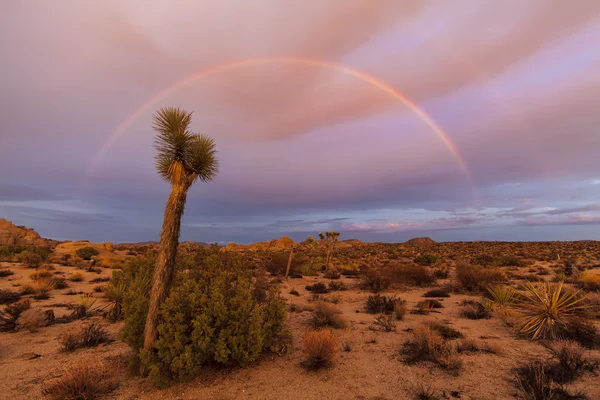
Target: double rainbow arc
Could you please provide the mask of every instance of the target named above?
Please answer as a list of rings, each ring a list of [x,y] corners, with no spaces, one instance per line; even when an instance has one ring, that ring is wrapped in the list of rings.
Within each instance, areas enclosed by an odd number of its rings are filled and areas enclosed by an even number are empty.
[[[104,143],[90,164],[85,174],[84,187],[94,171],[112,146],[144,112],[168,95],[193,82],[206,77],[231,70],[262,64],[286,64],[303,65],[339,71],[359,79],[381,90],[401,102],[423,121],[438,137],[444,144],[452,155],[462,172],[474,188],[475,184],[467,164],[450,138],[438,124],[431,118],[417,105],[404,95],[383,81],[377,78],[349,67],[316,59],[296,57],[268,57],[264,58],[246,59],[213,66],[193,74],[167,87],[145,102],[132,114],[122,122]]]

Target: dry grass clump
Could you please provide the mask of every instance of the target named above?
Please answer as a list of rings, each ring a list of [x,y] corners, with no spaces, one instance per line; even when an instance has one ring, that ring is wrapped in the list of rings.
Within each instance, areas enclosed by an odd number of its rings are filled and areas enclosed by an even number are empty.
[[[69,280],[73,282],[80,282],[84,280],[84,275],[80,272],[74,272],[69,276]]]
[[[414,399],[419,400],[440,400],[443,398],[437,394],[437,390],[430,384],[427,384],[420,382],[412,385],[411,390]]]
[[[523,321],[519,331],[527,335],[532,339],[555,339],[566,327],[569,321],[577,316],[579,312],[585,308],[582,302],[584,298],[577,293],[567,291],[563,290],[563,282],[557,283],[546,283],[538,286],[528,283],[524,286],[524,291],[519,298],[515,306],[523,315]]]
[[[482,303],[472,300],[466,300],[461,303],[462,308],[460,313],[463,317],[474,320],[483,319],[487,319],[491,318],[492,307],[490,301],[485,301]]]
[[[329,292],[326,285],[325,284],[321,282],[317,282],[316,284],[310,285],[305,286],[305,289],[310,292],[317,294],[324,294]]]
[[[348,288],[343,282],[331,281],[330,283],[329,281],[328,287],[329,291],[344,291],[348,290]]]
[[[405,304],[406,302],[402,300],[398,299],[394,296],[388,296],[376,294],[368,297],[366,304],[366,309],[368,313],[375,314],[389,314],[393,313],[397,304]]]
[[[506,277],[502,270],[498,268],[477,266],[478,265],[472,265],[462,262],[458,262],[456,266],[456,278],[465,290],[473,292],[482,291],[493,284],[502,282],[506,280]]]
[[[1,270],[0,268],[0,278],[7,277],[15,274],[14,273],[12,270],[8,269],[6,269],[2,268]]]
[[[560,333],[561,338],[572,340],[577,342],[581,345],[588,348],[600,348],[600,333],[592,321],[582,318],[576,317],[568,320]]]
[[[48,278],[52,278],[53,274],[50,270],[46,269],[41,269],[31,274],[30,275],[30,279],[34,281],[36,281],[40,279]]]
[[[306,355],[306,359],[303,363],[303,366],[310,369],[317,369],[329,366],[332,364],[337,354],[337,341],[333,334],[330,330],[314,330],[307,333],[304,339],[303,346],[303,351]]]
[[[59,339],[64,351],[70,352],[80,347],[95,347],[102,343],[108,342],[111,340],[108,333],[104,327],[95,322],[91,322],[83,327],[78,333],[68,333],[60,336]]]
[[[568,389],[564,384],[560,384],[552,380],[551,376],[547,372],[547,367],[542,361],[534,361],[517,368],[515,372],[516,376],[515,385],[519,391],[517,398],[523,400],[555,400],[578,399],[589,399],[584,393],[570,393]]]
[[[443,288],[439,289],[433,289],[428,291],[424,293],[423,297],[436,298],[445,298],[450,297],[449,290],[446,288]]]
[[[118,376],[120,368],[113,366],[86,363],[67,368],[61,377],[44,385],[42,390],[42,394],[51,400],[93,400],[98,399],[114,391],[118,386]]]
[[[396,324],[392,315],[381,314],[374,319],[373,326],[369,329],[376,330],[380,330],[384,332],[391,332],[396,330]]]
[[[566,340],[558,340],[545,345],[551,355],[551,359],[557,363],[547,368],[547,373],[551,376],[554,381],[561,383],[572,381],[587,371],[593,371],[598,368],[599,364],[597,360],[589,360],[585,355],[585,351],[577,342]]]
[[[457,339],[465,337],[461,332],[447,325],[442,324],[433,322],[429,324],[429,328],[434,331],[440,334],[443,338],[448,340],[453,339]]]
[[[21,298],[21,294],[12,291],[7,289],[0,289],[0,304],[9,304],[13,303],[17,301]]]
[[[345,329],[348,325],[345,319],[341,316],[341,311],[331,304],[322,301],[316,302],[315,308],[312,314],[311,325],[315,328],[331,327],[337,329]]]
[[[486,342],[473,339],[463,339],[458,341],[456,346],[457,352],[462,353],[475,352],[479,352],[493,354],[500,354],[502,349],[498,346]]]
[[[421,325],[412,331],[412,337],[404,343],[403,350],[405,357],[405,362],[412,363],[423,361],[427,361],[432,362],[441,368],[457,373],[461,369],[462,364],[457,351],[453,344],[444,339],[441,334],[425,325]]]

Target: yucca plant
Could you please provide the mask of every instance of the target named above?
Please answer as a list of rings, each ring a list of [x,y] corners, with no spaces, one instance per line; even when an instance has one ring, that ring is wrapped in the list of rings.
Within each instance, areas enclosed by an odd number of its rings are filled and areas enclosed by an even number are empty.
[[[75,303],[68,305],[72,312],[71,318],[81,318],[85,317],[92,308],[96,301],[92,296],[91,292],[90,294],[81,294],[77,296]]]
[[[512,287],[504,285],[497,285],[488,287],[488,292],[495,307],[504,308],[510,306],[515,302],[517,297],[517,293]]]
[[[117,321],[123,319],[124,315],[123,304],[127,288],[125,282],[121,282],[119,283],[109,283],[104,289],[105,294],[107,298],[110,302],[108,305],[109,310],[107,314],[108,318],[113,321]]]
[[[561,331],[566,325],[569,320],[576,316],[581,311],[587,307],[581,303],[584,299],[579,292],[570,292],[563,290],[563,282],[553,283],[547,282],[536,287],[529,282],[523,286],[523,291],[514,306],[523,314],[523,321],[519,331],[530,336],[532,340],[539,339],[554,339],[558,337]]]

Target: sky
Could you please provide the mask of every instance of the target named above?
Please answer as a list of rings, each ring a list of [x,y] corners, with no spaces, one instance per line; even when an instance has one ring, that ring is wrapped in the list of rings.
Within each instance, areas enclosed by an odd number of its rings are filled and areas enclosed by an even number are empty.
[[[325,230],[341,231],[341,239],[398,242],[425,235],[440,241],[500,240],[511,241],[600,239],[600,3],[596,0],[457,0],[453,1],[341,0],[222,0],[218,1],[172,0],[34,0],[4,3],[0,19],[0,216],[37,230],[42,236],[56,239],[129,242],[158,240],[169,187],[154,169],[152,113],[161,107],[174,106],[193,111],[192,130],[215,138],[221,170],[214,180],[191,187],[182,223],[182,240],[247,243],[288,236],[298,240]]]

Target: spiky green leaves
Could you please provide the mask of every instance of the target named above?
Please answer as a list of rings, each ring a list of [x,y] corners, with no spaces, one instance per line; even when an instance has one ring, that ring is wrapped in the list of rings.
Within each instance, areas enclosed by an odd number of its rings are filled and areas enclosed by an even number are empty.
[[[521,326],[520,331],[528,335],[533,339],[553,339],[558,337],[561,331],[570,319],[576,316],[578,312],[582,311],[587,306],[580,304],[584,298],[577,292],[572,292],[563,290],[563,282],[552,284],[547,282],[537,287],[528,282],[524,287],[524,291],[519,298],[515,306],[521,311],[524,316],[523,324]]]
[[[189,129],[192,113],[178,108],[168,107],[157,111],[153,119],[153,128],[157,133],[155,140],[155,147],[157,151],[156,160],[156,167],[159,174],[164,180],[172,184],[184,184],[189,186],[197,180],[208,181],[212,179],[218,171],[218,165],[214,140],[206,136],[192,133]]]

